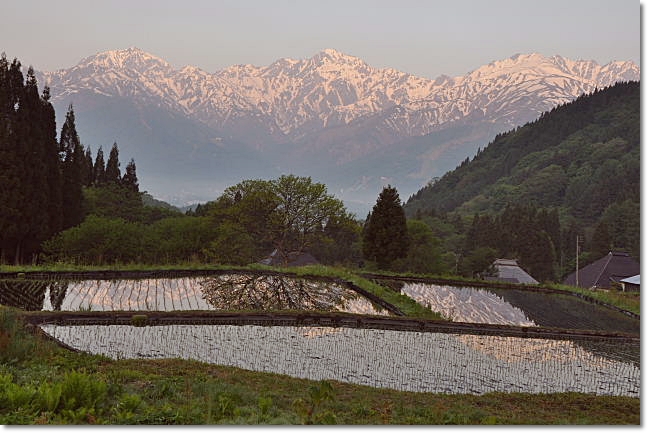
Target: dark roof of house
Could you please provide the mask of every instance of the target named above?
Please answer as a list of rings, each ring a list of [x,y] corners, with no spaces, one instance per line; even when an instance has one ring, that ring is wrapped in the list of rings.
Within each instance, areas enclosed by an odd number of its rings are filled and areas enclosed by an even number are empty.
[[[494,261],[493,265],[498,275],[487,279],[512,283],[533,284],[538,284],[538,281],[536,280],[521,268],[520,268],[515,259],[498,259]]]
[[[579,281],[578,286],[586,288],[610,288],[613,282],[618,282],[623,279],[640,273],[640,264],[626,253],[622,252],[610,252],[605,256],[598,260],[584,267],[578,271]],[[576,272],[573,272],[564,280],[563,284],[576,286]]]
[[[288,254],[288,263],[284,264],[282,254],[279,254],[278,250],[274,250],[270,255],[259,262],[260,263],[265,265],[276,266],[286,266],[290,267],[295,266],[303,266],[311,264],[319,264],[318,260],[308,252],[304,252],[300,253],[294,252]]]

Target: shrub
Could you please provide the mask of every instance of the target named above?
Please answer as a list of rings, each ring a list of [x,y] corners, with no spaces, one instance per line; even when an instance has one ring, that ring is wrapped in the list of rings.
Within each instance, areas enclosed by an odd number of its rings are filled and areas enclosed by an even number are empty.
[[[63,409],[74,410],[84,407],[95,410],[99,403],[107,397],[108,387],[106,383],[84,373],[73,371],[65,375],[61,385],[61,401]]]

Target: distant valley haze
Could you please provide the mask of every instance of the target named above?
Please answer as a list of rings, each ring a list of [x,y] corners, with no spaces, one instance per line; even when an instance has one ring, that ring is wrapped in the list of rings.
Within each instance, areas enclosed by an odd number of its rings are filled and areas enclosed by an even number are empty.
[[[91,147],[94,156],[100,145],[106,152],[116,141],[123,160],[136,159],[141,189],[177,206],[216,199],[225,188],[248,178],[272,179],[287,173],[310,177],[323,183],[359,217],[364,218],[384,185],[395,185],[403,200],[436,177],[440,176],[487,145],[497,134],[536,119],[542,112],[618,81],[639,80],[639,68],[633,61],[615,61],[601,66],[596,61],[573,60],[559,56],[547,57],[537,53],[519,54],[486,64],[463,76],[427,79],[389,68],[375,68],[362,59],[328,48],[305,59],[282,58],[266,66],[236,65],[211,73],[189,65],[178,70],[158,56],[134,47],[93,54],[70,68],[36,74],[40,85],[49,85],[59,124],[69,104],[73,104],[82,143]]]

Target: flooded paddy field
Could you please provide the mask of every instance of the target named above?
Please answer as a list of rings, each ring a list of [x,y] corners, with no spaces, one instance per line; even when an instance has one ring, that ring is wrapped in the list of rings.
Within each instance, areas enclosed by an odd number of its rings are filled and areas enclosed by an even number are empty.
[[[480,394],[493,391],[538,393],[579,392],[608,395],[640,396],[639,341],[588,340],[584,346],[580,341],[425,332],[321,327],[206,325],[176,325],[136,327],[127,325],[89,326],[50,325],[41,325],[41,330],[72,348],[117,359],[128,358],[183,358],[265,372],[271,372],[315,380],[329,379],[376,387],[421,392]],[[606,345],[614,348],[612,356],[606,356]]]
[[[500,324],[522,326],[535,326],[631,333],[639,335],[641,321],[622,313],[581,299],[567,294],[551,293],[520,289],[477,288],[421,283],[400,283],[400,291],[418,302],[441,314],[448,319],[459,322]]]
[[[574,297],[513,289],[483,289],[412,283],[401,284],[400,291],[457,323],[430,321],[420,324],[415,318],[389,319],[391,305],[344,282],[259,273],[233,273],[137,278],[38,279],[20,278],[0,280],[0,303],[33,312],[34,316],[59,315],[61,320],[35,321],[43,332],[68,347],[117,359],[182,358],[315,380],[329,379],[377,387],[420,392],[483,394],[491,391],[540,393],[573,392],[639,397],[640,386],[639,320]],[[243,323],[241,315],[266,313],[288,322],[291,313],[295,321],[278,326],[277,321]],[[229,315],[223,323],[210,322],[215,314]],[[65,320],[65,316],[86,317],[96,322]],[[131,320],[137,315],[146,318],[143,324]],[[124,316],[116,323],[115,315]],[[382,320],[400,323],[383,324]],[[341,313],[352,313],[341,319]]]
[[[170,311],[209,310],[213,311],[228,310],[301,310],[338,311],[362,314],[389,314],[386,310],[358,292],[344,286],[326,281],[261,274],[226,274],[213,276],[168,278],[128,279],[106,280],[102,279],[73,281],[61,280],[0,280],[0,304],[17,307],[29,311]]]

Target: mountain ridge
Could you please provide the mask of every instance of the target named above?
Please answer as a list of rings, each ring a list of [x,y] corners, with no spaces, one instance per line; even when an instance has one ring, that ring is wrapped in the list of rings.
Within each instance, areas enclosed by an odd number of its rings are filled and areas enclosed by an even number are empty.
[[[264,174],[305,169],[316,164],[335,166],[355,177],[333,182],[333,192],[338,192],[366,177],[373,178],[373,187],[355,198],[369,203],[380,186],[381,177],[391,177],[395,161],[378,161],[377,172],[355,172],[354,164],[362,164],[361,159],[382,154],[406,153],[409,148],[417,148],[418,155],[408,156],[408,167],[399,167],[399,177],[407,177],[405,193],[416,190],[431,178],[442,174],[453,166],[435,164],[437,155],[458,162],[499,133],[534,119],[543,112],[601,87],[639,77],[639,67],[631,62],[612,62],[602,66],[595,61],[573,60],[558,56],[546,57],[536,53],[520,54],[482,66],[465,75],[456,77],[440,76],[435,79],[422,78],[390,68],[374,68],[361,59],[332,49],[325,49],[306,59],[281,58],[267,66],[233,65],[212,73],[190,65],[176,69],[163,59],[134,47],[123,50],[113,50],[86,57],[72,68],[38,74],[39,82],[49,85],[56,110],[73,102],[80,123],[86,121],[96,127],[79,128],[100,146],[116,140],[124,151],[142,161],[141,141],[160,140],[166,131],[149,131],[154,116],[161,128],[177,128],[170,133],[186,136],[198,161],[190,161],[193,169],[210,170],[207,160],[224,149],[244,155],[261,152],[267,163]],[[129,127],[118,127],[119,132],[112,138],[106,126],[95,126],[118,111],[130,111],[143,120],[129,119]],[[437,137],[450,129],[455,131],[452,142],[437,143]],[[426,137],[433,144],[422,151]],[[473,131],[462,138],[461,128]],[[175,144],[169,141],[159,146],[169,148]],[[190,131],[192,123],[200,133]]]
[[[482,66],[463,76],[432,80],[418,77],[390,68],[373,68],[359,58],[347,55],[333,49],[324,49],[308,59],[297,60],[284,57],[267,66],[236,65],[211,73],[189,65],[177,70],[163,59],[131,46],[125,50],[112,50],[87,57],[72,68],[44,74],[55,100],[69,92],[83,88],[87,90],[92,83],[106,87],[113,86],[107,94],[115,96],[157,96],[172,109],[179,109],[209,125],[210,117],[206,114],[211,110],[224,111],[231,115],[234,109],[245,110],[268,117],[271,134],[277,126],[288,139],[299,138],[305,124],[316,122],[320,128],[349,123],[363,117],[401,106],[407,113],[420,112],[416,119],[399,130],[406,136],[420,136],[430,132],[432,127],[467,116],[475,110],[475,102],[480,102],[484,113],[493,112],[497,116],[505,108],[493,106],[494,96],[481,101],[479,96],[504,86],[552,85],[554,94],[541,108],[533,108],[537,115],[580,94],[624,80],[637,78],[639,70],[632,62],[611,62],[601,67],[596,61],[572,60],[560,56],[546,57],[537,53],[520,54]],[[93,74],[79,83],[73,83],[76,71],[93,68]],[[391,112],[388,124],[394,129],[402,111]],[[220,122],[211,120],[212,126],[223,126],[224,119]],[[502,82],[502,76],[515,77],[506,83]]]

